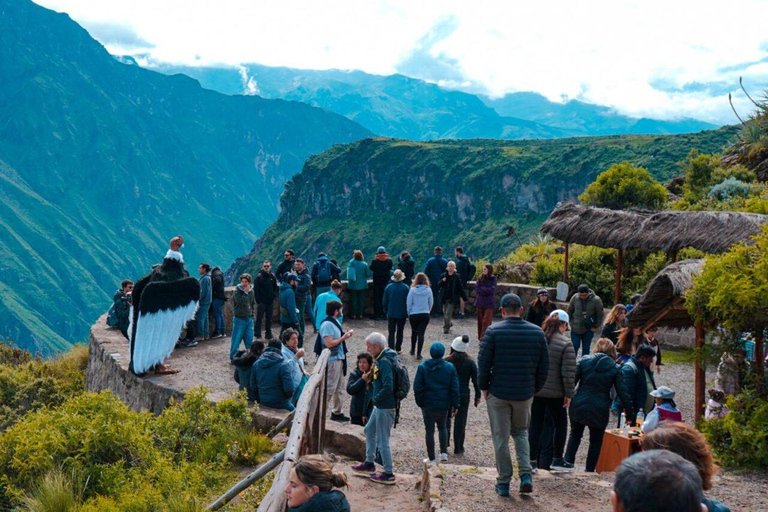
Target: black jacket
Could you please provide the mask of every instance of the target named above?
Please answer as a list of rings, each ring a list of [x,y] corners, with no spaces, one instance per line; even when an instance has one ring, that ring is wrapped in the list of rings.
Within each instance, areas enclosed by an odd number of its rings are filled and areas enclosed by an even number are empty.
[[[409,286],[413,283],[412,282],[415,275],[415,264],[414,260],[410,257],[406,258],[408,259],[400,260],[398,262],[397,268],[405,274],[405,278],[402,282]]]
[[[577,386],[577,390],[569,408],[571,420],[594,428],[603,429],[608,425],[611,404],[610,391],[614,386],[619,396],[628,397],[627,390],[621,378],[620,367],[610,356],[602,353],[597,353],[582,357],[577,363],[575,381]]]
[[[464,286],[467,282],[475,276],[469,276],[470,272],[470,262],[469,258],[465,253],[460,256],[456,258],[456,270],[460,277]]]
[[[447,272],[442,275],[439,284],[441,291],[441,303],[451,302],[455,305],[460,305],[460,299],[468,300],[468,298],[459,274],[458,271],[451,275]],[[443,278],[447,279],[443,282]]]
[[[259,304],[269,304],[274,302],[278,289],[277,281],[274,274],[260,270],[256,277],[254,289],[256,301]]]
[[[462,404],[469,402],[470,394],[470,389],[469,385],[471,380],[474,390],[474,396],[476,401],[480,396],[480,389],[478,383],[478,369],[477,364],[473,359],[466,358],[460,366],[456,366],[455,362],[459,383],[459,393]]]
[[[391,277],[391,272],[393,268],[393,264],[392,260],[388,258],[383,260],[375,257],[369,265],[372,275],[372,280],[376,283],[382,283],[384,284],[389,282]]]
[[[615,324],[605,324],[602,329],[601,333],[601,337],[610,339],[615,345],[618,343],[619,332],[623,327],[619,325]]]
[[[546,303],[542,303],[537,300],[529,309],[527,315],[526,320],[540,327],[541,327],[545,319],[558,307],[550,299]]]
[[[341,491],[335,490],[323,491],[317,493],[313,496],[305,503],[298,507],[287,509],[291,512],[350,512],[350,506],[345,496]]]
[[[520,318],[510,317],[489,326],[481,343],[478,360],[479,376],[479,386],[481,390],[489,390],[491,394],[500,399],[520,401],[527,400],[544,387],[548,374],[549,364],[548,345],[543,331],[539,327]]]
[[[213,299],[219,299],[225,301],[227,300],[225,292],[224,279],[224,275],[220,267],[217,266],[212,269],[211,274],[212,296]]]
[[[347,386],[347,393],[352,397],[350,403],[350,417],[370,417],[373,408],[372,397],[372,391],[367,389],[366,383],[362,377],[362,372],[356,367],[349,375]]]
[[[276,270],[275,269],[275,274],[277,281],[282,282],[284,275],[292,271],[294,267],[294,260],[283,260],[278,266]]]
[[[625,410],[627,420],[634,424],[638,412],[643,411],[648,396],[647,383],[647,379],[651,379],[653,389],[656,389],[654,378],[650,371],[644,367],[641,362],[632,355],[631,359],[621,366],[621,375],[627,394],[625,397],[619,396],[616,402],[620,401],[619,406]]]

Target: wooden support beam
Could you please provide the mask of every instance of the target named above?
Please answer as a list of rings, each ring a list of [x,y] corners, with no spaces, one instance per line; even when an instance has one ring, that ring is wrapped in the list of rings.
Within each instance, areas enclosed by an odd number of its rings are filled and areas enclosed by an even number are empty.
[[[617,257],[616,275],[615,290],[615,297],[614,304],[620,304],[621,296],[621,279],[623,259],[623,250],[618,248]]]
[[[671,251],[668,256],[669,256],[670,262],[673,263],[677,262],[678,258],[678,252],[676,251]]]
[[[755,372],[758,378],[758,382],[763,383],[764,381],[764,361],[765,355],[763,350],[764,336],[762,326],[754,334],[755,346],[754,350],[755,366]]]
[[[694,419],[697,423],[700,420],[704,411],[705,397],[705,371],[703,361],[703,350],[705,335],[705,329],[700,321],[695,324],[695,343],[696,347],[695,360],[695,385],[694,396],[695,400]]]
[[[565,283],[568,283],[569,277],[568,269],[569,263],[569,243],[565,241],[564,246],[565,251],[564,254],[564,264],[563,277],[562,281]]]
[[[667,315],[670,311],[679,309],[684,302],[684,297],[678,297],[673,301],[660,310],[649,319],[642,327],[643,331],[656,324]]]

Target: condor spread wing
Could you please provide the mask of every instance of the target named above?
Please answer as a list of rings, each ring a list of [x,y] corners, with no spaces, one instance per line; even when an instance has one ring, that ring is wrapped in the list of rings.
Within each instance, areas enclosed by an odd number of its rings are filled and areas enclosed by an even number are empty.
[[[171,354],[181,330],[186,322],[194,316],[199,296],[200,284],[195,278],[188,278],[172,281],[152,281],[145,284],[140,291],[138,302],[133,305],[139,309],[131,312],[136,326],[132,331],[133,341],[131,359],[133,372],[137,374],[145,373],[155,365],[160,363]]]

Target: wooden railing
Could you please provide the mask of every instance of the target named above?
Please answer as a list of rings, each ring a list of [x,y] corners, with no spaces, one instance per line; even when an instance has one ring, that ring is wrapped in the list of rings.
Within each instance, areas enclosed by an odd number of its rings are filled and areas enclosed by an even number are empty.
[[[330,351],[326,348],[320,356],[310,377],[303,390],[296,407],[288,441],[284,453],[283,462],[276,468],[273,484],[258,508],[258,512],[284,512],[286,508],[286,499],[284,491],[288,483],[291,469],[297,460],[304,455],[322,452],[326,418],[327,388],[327,370]]]

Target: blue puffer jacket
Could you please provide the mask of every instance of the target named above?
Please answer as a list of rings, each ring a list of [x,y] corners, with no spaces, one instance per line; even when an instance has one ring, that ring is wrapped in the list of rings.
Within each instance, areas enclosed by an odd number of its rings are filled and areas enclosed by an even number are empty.
[[[310,291],[312,283],[308,270],[305,268],[300,272],[296,272],[298,280],[295,292],[295,298],[296,302],[307,302],[307,297]]]
[[[617,410],[625,410],[627,420],[634,424],[636,420],[637,413],[644,410],[648,395],[647,384],[647,378],[650,378],[654,390],[656,388],[652,374],[644,368],[641,362],[634,355],[629,360],[621,366],[621,377],[627,393],[626,397],[617,397],[615,402]],[[646,414],[651,411],[644,411]]]
[[[281,350],[273,348],[267,348],[253,365],[253,369],[256,373],[259,400],[261,405],[277,409],[295,410],[291,400],[295,392],[295,387],[290,365],[285,361]]]
[[[615,387],[619,396],[627,397],[627,391],[620,376],[620,366],[608,355],[599,352],[582,357],[577,363],[575,381],[578,387],[569,408],[571,420],[600,430],[608,425],[611,402],[610,395],[611,388]]]
[[[456,409],[460,408],[460,399],[458,375],[454,365],[442,359],[445,352],[444,346],[439,342],[434,342],[430,347],[430,354],[432,358],[420,364],[417,370],[413,388],[416,404],[421,408],[433,411],[449,411],[451,407]]]
[[[424,272],[429,279],[432,287],[436,287],[442,275],[446,270],[448,262],[442,255],[438,256],[434,256],[427,261],[424,268]]]
[[[280,322],[287,324],[298,324],[299,322],[296,305],[295,292],[293,288],[289,283],[284,281],[280,285],[279,289],[280,309]]]
[[[402,282],[391,281],[386,287],[384,291],[382,304],[388,318],[399,319],[407,318],[407,302],[409,291],[408,286]]]
[[[543,388],[547,378],[549,366],[548,345],[543,331],[537,326],[518,317],[509,317],[499,322],[492,324],[487,330],[481,343],[478,360],[480,390],[487,390],[496,397],[504,400],[525,401]]]

